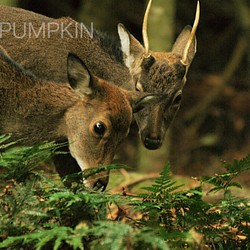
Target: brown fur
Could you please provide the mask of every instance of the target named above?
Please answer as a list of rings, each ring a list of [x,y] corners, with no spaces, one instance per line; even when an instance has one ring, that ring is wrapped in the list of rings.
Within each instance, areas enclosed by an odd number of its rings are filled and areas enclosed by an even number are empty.
[[[186,66],[181,63],[182,56],[192,28],[187,25],[177,39],[171,52],[155,52],[151,51],[147,53],[141,43],[127,31],[123,25],[119,25],[118,29],[121,41],[122,48],[124,55],[124,62],[129,69],[135,84],[137,90],[143,92],[143,91],[153,93],[166,93],[168,96],[164,104],[159,104],[158,107],[144,109],[142,112],[135,114],[135,119],[139,128],[141,139],[145,146],[150,149],[158,149],[162,144],[167,130],[174,118],[180,106],[182,91],[186,81],[186,74],[196,52],[196,40],[193,41],[189,50]]]
[[[46,80],[64,82],[67,80],[65,62],[68,51],[76,54],[85,61],[86,65],[98,76],[126,89],[155,93],[166,93],[170,96],[172,103],[165,102],[165,107],[159,105],[158,109],[145,109],[143,113],[138,113],[135,117],[140,133],[142,141],[147,148],[151,149],[155,149],[161,146],[167,129],[174,118],[179,108],[181,92],[186,80],[186,74],[193,58],[195,53],[195,42],[191,47],[188,57],[188,66],[181,65],[180,61],[191,30],[190,27],[185,27],[183,31],[179,36],[176,41],[171,52],[167,53],[159,52],[151,52],[151,56],[156,61],[149,67],[144,67],[145,55],[145,51],[142,45],[120,24],[118,29],[121,40],[121,49],[123,53],[125,67],[122,63],[115,60],[113,56],[107,53],[100,46],[98,39],[92,39],[86,29],[82,38],[73,38],[66,34],[61,39],[61,32],[56,32],[52,33],[49,39],[47,33],[49,25],[54,26],[63,24],[65,26],[72,24],[68,29],[71,34],[75,34],[75,25],[80,25],[70,18],[66,17],[58,19],[53,19],[25,10],[15,8],[0,6],[1,22],[15,23],[15,29],[17,34],[22,35],[24,23],[32,23],[35,30],[39,30],[43,22],[46,26],[45,31],[45,38],[30,37],[26,36],[20,39],[15,38],[12,31],[3,33],[1,40],[2,45],[6,48],[11,57],[38,76]],[[146,141],[148,139],[152,141],[157,138],[157,143],[151,147]],[[124,41],[126,37],[130,47],[124,50]],[[158,116],[157,123],[154,122],[155,116]],[[177,95],[179,102],[175,101]],[[156,126],[152,127],[153,122]]]
[[[130,93],[96,77],[90,75],[87,69],[81,60],[73,55],[69,55],[68,60],[68,68],[67,70],[70,84],[61,84],[42,82],[33,75],[25,70],[8,57],[2,52],[0,52],[0,134],[12,134],[12,139],[16,141],[21,145],[31,145],[45,141],[49,141],[53,140],[57,141],[68,140],[70,153],[75,159],[82,170],[93,167],[107,165],[111,163],[117,147],[126,136],[127,136],[132,119],[132,106],[136,108],[139,105],[149,105],[162,100],[157,96]],[[95,182],[90,185],[99,182],[99,185],[106,186],[108,181],[108,172],[95,176]],[[103,134],[97,134],[95,130],[95,124],[102,123],[105,128]],[[60,174],[66,174],[67,170],[59,169]]]
[[[13,28],[15,23],[15,29],[10,32],[4,32],[0,41],[11,57],[25,68],[30,70],[40,78],[51,81],[63,82],[67,81],[66,67],[65,60],[66,62],[68,51],[78,55],[82,59],[83,59],[87,67],[96,75],[101,78],[115,83],[120,86],[125,84],[127,88],[131,88],[130,83],[131,80],[129,74],[128,69],[120,63],[116,62],[106,53],[99,47],[98,42],[93,39],[87,31],[83,27],[83,37],[81,38],[69,37],[76,34],[75,26],[76,27],[80,35],[80,28],[79,23],[68,17],[64,17],[59,19],[54,19],[28,11],[17,8],[4,6],[0,6],[1,22],[9,22]],[[16,34],[21,37],[24,33],[24,24],[27,24],[31,22],[37,34],[40,27],[45,23],[45,39],[42,32],[40,38],[36,38],[33,32],[30,38],[28,35],[21,38],[13,39],[14,30]],[[50,38],[48,38],[47,31],[50,24],[53,29],[53,24],[63,25],[65,27],[69,26],[68,30],[70,34],[65,31],[62,39],[60,32],[51,33]],[[2,28],[7,29],[7,24]],[[28,27],[26,31],[28,33]]]
[[[168,53],[158,52],[151,52],[151,56],[155,59],[153,64],[145,67],[145,52],[143,47],[137,39],[135,38],[123,27],[122,32],[129,39],[129,50],[128,54],[125,53],[122,38],[121,41],[121,49],[123,53],[125,66],[120,62],[114,60],[114,56],[107,53],[101,48],[98,40],[91,38],[87,32],[84,33],[82,39],[77,39],[66,36],[62,39],[59,32],[52,33],[50,38],[38,38],[33,37],[29,38],[15,39],[12,31],[4,33],[1,42],[7,50],[11,57],[38,76],[44,79],[63,82],[67,80],[65,63],[67,52],[73,52],[85,61],[87,66],[99,77],[111,81],[118,86],[130,90],[155,93],[165,93],[170,97],[165,100],[165,105],[161,104],[154,108],[147,108],[135,115],[135,119],[137,123],[142,141],[145,146],[150,149],[156,149],[161,146],[165,136],[166,131],[174,118],[180,106],[183,87],[186,81],[186,75],[195,53],[195,44],[194,42],[188,56],[188,64],[186,67],[180,64],[184,48],[188,39],[190,32],[190,27],[186,27],[181,33],[174,44],[172,51]],[[71,34],[75,31],[73,26],[78,23],[69,18],[52,19],[35,13],[20,9],[0,6],[1,22],[17,23],[15,28],[21,35],[23,31],[23,23],[31,22],[37,31],[43,22],[48,26],[49,23],[62,24],[66,25],[71,23],[75,24],[69,28]]]
[[[90,168],[96,166],[110,164],[117,146],[122,139],[127,135],[132,117],[132,109],[126,95],[114,86],[102,81],[96,82],[98,88],[95,94],[95,98],[85,96],[84,98],[74,91],[69,85],[63,84],[61,85],[53,83],[47,84],[36,79],[32,74],[28,73],[1,53],[0,56],[0,126],[0,132],[3,134],[12,133],[12,140],[19,140],[19,145],[31,145],[45,141],[49,141],[53,140],[60,141],[68,138],[71,150],[71,154],[76,158],[84,163],[86,168]],[[95,138],[89,130],[97,121],[101,121],[106,124],[109,131],[103,138]],[[119,132],[112,129],[110,118],[111,117],[114,124],[118,121]],[[107,183],[107,173],[103,173],[98,177],[103,183]],[[121,116],[124,121],[120,123]],[[108,148],[105,144],[109,144]]]

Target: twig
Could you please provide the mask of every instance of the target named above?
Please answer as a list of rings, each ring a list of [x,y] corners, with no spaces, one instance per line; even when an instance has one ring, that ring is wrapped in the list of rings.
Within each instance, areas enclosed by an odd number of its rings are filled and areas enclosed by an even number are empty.
[[[142,182],[149,180],[154,179],[158,177],[159,177],[159,173],[149,173],[151,174],[147,174],[147,176],[145,176],[138,178],[135,180],[130,181],[129,179],[125,180],[124,182],[120,184],[118,189],[113,192],[118,192],[123,191],[123,193],[125,189],[130,189],[139,184]]]

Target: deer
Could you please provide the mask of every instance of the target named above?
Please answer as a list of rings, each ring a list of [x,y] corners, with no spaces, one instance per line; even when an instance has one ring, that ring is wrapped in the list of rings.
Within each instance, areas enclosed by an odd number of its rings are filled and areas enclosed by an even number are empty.
[[[0,42],[5,46],[12,57],[26,68],[33,72],[39,77],[49,80],[64,82],[67,78],[64,62],[67,54],[70,51],[78,55],[97,76],[109,81],[121,88],[135,92],[164,93],[168,96],[165,101],[151,107],[146,108],[141,111],[134,114],[134,118],[138,127],[141,140],[144,146],[150,150],[155,150],[161,147],[167,130],[176,115],[181,103],[183,87],[185,86],[187,73],[196,52],[196,39],[195,35],[199,21],[200,7],[198,1],[193,27],[186,26],[177,38],[172,48],[171,52],[154,52],[149,50],[149,41],[147,33],[147,26],[152,0],[149,0],[145,13],[143,23],[143,46],[122,24],[118,24],[118,28],[119,40],[95,30],[92,37],[87,27],[82,32],[82,37],[73,37],[69,35],[62,37],[61,30],[56,29],[61,25],[67,27],[70,34],[75,34],[76,27],[79,27],[79,23],[68,17],[63,17],[58,19],[54,19],[25,10],[17,8],[0,6],[1,17],[0,36]],[[23,25],[26,23],[32,23],[32,28],[37,32],[31,36],[23,35]],[[42,26],[45,30],[45,37],[40,38],[36,37]],[[58,159],[59,165],[66,161],[66,159]],[[53,32],[49,38],[47,34],[51,28]],[[18,39],[14,33],[14,30],[19,35]],[[68,159],[73,166],[73,161]]]
[[[197,4],[196,13],[193,27],[189,26],[185,27],[177,38],[172,48],[171,52],[155,52],[149,50],[149,40],[147,32],[147,26],[152,0],[149,0],[144,16],[142,32],[144,47],[122,24],[118,24],[118,31],[120,39],[121,47],[123,54],[123,61],[129,70],[135,84],[135,89],[140,92],[144,91],[154,93],[167,93],[172,102],[168,103],[162,103],[155,107],[150,107],[134,115],[138,126],[140,129],[140,135],[145,147],[152,150],[159,148],[162,144],[167,130],[177,113],[181,104],[183,88],[187,80],[187,76],[188,70],[195,55],[197,48],[197,44],[195,35],[198,25],[200,13],[200,5],[198,0]]]
[[[5,54],[3,49],[0,48],[0,134],[11,134],[12,141],[17,141],[17,145],[24,145],[28,146],[48,141],[54,141],[59,142],[67,140],[70,154],[74,158],[81,170],[85,170],[90,168],[107,165],[111,163],[118,146],[128,133],[132,119],[132,113],[141,110],[148,105],[152,105],[166,98],[160,95],[150,94],[136,94],[133,92],[125,91],[110,83],[93,75],[80,58],[70,52],[67,58],[67,67],[68,83],[64,83],[60,84],[41,80],[18,64]],[[105,188],[108,182],[109,173],[107,171],[100,173],[89,179],[85,180],[87,186],[101,188]],[[59,174],[63,177],[67,171],[62,169]]]

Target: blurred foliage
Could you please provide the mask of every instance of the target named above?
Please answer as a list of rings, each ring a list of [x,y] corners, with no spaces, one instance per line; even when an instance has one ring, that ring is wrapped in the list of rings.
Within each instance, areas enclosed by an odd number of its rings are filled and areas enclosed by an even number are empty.
[[[170,166],[166,166],[151,186],[144,187],[140,194],[129,194],[124,189],[122,194],[108,191],[102,192],[84,187],[82,183],[75,183],[71,188],[67,188],[57,183],[50,177],[35,169],[33,164],[37,159],[37,155],[41,159],[47,160],[47,155],[53,155],[58,146],[50,144],[40,145],[40,151],[37,146],[27,148],[23,147],[13,150],[2,136],[0,146],[5,149],[2,155],[0,167],[5,174],[1,174],[0,207],[0,248],[8,250],[21,249],[124,249],[160,249],[164,250],[171,249],[249,249],[250,235],[250,200],[232,194],[232,188],[242,188],[234,179],[240,172],[244,172],[250,169],[250,155],[239,161],[235,160],[232,164],[224,164],[225,173],[211,177],[201,177],[199,186],[192,188],[187,188],[172,180]],[[204,201],[203,187],[206,182],[211,186],[209,193],[213,195],[220,190],[224,195],[214,203]],[[18,167],[19,153],[26,164],[18,171],[25,173],[26,179],[20,179],[17,171],[14,176],[11,171],[10,164],[13,168]]]

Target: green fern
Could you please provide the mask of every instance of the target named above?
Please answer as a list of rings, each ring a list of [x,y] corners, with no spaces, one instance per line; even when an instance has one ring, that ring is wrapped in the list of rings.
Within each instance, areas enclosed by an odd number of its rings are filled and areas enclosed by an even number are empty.
[[[38,250],[49,248],[52,244],[54,250],[58,250],[61,246],[66,244],[74,249],[84,249],[82,242],[82,237],[87,235],[83,234],[81,229],[81,235],[78,230],[73,230],[72,228],[63,226],[59,226],[54,228],[46,230],[39,231],[34,233],[14,237],[10,237],[0,244],[0,248],[9,247],[13,249],[18,246],[25,246],[29,248],[34,248],[31,246],[35,246],[35,249]]]
[[[92,227],[91,232],[96,239],[93,240],[91,244],[92,249],[108,249],[112,250],[135,249],[160,249],[165,250],[169,249],[166,243],[163,238],[159,236],[158,232],[154,231],[150,228],[145,227],[142,229],[135,228],[128,224],[121,222],[101,221],[94,224],[94,227]]]
[[[242,186],[237,182],[233,181],[235,177],[236,177],[241,173],[250,170],[250,155],[249,155],[241,160],[234,160],[233,163],[224,163],[223,165],[226,170],[226,173],[220,174],[213,177],[204,176],[200,178],[202,182],[208,183],[214,186],[208,193],[220,191],[224,191],[224,197],[226,198],[230,198],[231,196],[231,188],[234,187],[238,188],[242,188]]]
[[[33,170],[39,166],[43,162],[47,162],[54,154],[63,153],[57,150],[65,144],[57,144],[53,142],[46,143],[28,147],[13,147],[17,142],[11,142],[11,136],[0,136],[0,150],[1,154],[0,161],[0,167],[3,171],[0,175],[0,179],[9,180],[14,179],[19,182],[25,181],[30,175]]]
[[[143,187],[143,189],[149,191],[150,193],[150,198],[152,199],[156,198],[160,198],[163,194],[165,197],[168,193],[170,195],[172,192],[178,189],[184,185],[176,185],[175,186],[176,182],[172,181],[170,167],[170,165],[166,165],[163,170],[160,174],[160,177],[155,179],[155,183],[152,186],[148,187]],[[141,195],[147,197],[147,194],[146,194]]]
[[[106,249],[117,250],[129,248],[134,249],[181,249],[185,248],[194,249],[211,246],[215,249],[250,249],[250,203],[248,199],[232,196],[231,191],[232,187],[241,187],[234,179],[239,173],[249,170],[250,155],[239,161],[235,161],[231,164],[223,164],[227,172],[211,177],[201,177],[200,187],[184,190],[184,185],[179,185],[171,179],[170,166],[165,166],[162,172],[153,185],[144,188],[145,193],[135,196],[123,196],[86,188],[80,183],[75,182],[72,188],[67,188],[37,171],[39,163],[49,159],[57,151],[59,146],[53,143],[31,147],[26,147],[11,149],[14,145],[9,141],[10,137],[0,136],[0,147],[1,153],[0,164],[4,171],[0,174],[2,189],[0,193],[0,247],[8,250],[23,249]],[[106,219],[106,206],[111,202],[121,207],[127,205],[141,215],[141,218],[135,219],[125,216],[123,221],[111,221]],[[213,186],[210,191],[210,196],[220,190],[224,192],[224,196],[213,204],[205,201],[203,195],[203,183],[208,183]],[[195,239],[194,231],[202,236],[203,243],[199,245]],[[121,166],[111,165],[102,168],[106,170],[116,169]],[[78,173],[80,178],[87,177],[93,173]],[[238,233],[242,236],[244,240],[237,240]],[[95,174],[100,170],[94,169]]]

